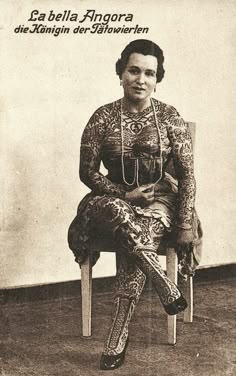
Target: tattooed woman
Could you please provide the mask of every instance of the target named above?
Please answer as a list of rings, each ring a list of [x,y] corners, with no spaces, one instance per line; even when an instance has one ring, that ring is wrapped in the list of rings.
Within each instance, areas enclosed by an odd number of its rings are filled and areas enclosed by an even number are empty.
[[[175,230],[177,244],[184,245],[191,243],[193,239],[192,227],[195,195],[195,185],[191,139],[188,127],[175,108],[151,97],[152,93],[164,75],[164,58],[162,50],[152,41],[140,39],[132,42],[126,46],[116,64],[116,72],[120,79],[124,94],[122,98],[101,107],[92,115],[82,135],[80,163],[80,177],[82,182],[92,190],[80,203],[77,215],[69,229],[69,246],[73,251],[77,262],[83,263],[94,242],[101,240],[109,246],[114,245],[118,258],[117,277],[112,322],[100,362],[100,369],[111,370],[117,368],[123,364],[128,343],[128,325],[144,286],[146,277],[151,279],[165,311],[170,315],[178,314],[188,306],[177,286],[168,279],[160,264],[157,251],[163,236],[170,231]],[[166,171],[166,167],[172,157],[179,186],[177,190],[173,179]],[[107,177],[100,172],[101,160],[108,171]]]

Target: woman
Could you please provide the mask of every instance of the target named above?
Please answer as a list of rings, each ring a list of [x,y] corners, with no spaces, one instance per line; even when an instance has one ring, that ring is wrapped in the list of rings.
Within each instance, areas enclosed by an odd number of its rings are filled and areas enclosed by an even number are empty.
[[[174,108],[151,97],[152,92],[156,90],[156,84],[161,81],[164,75],[163,63],[164,59],[162,50],[154,43],[148,40],[135,40],[126,46],[116,64],[116,68],[124,93],[123,98],[101,107],[92,115],[82,135],[80,163],[80,179],[92,190],[79,205],[77,216],[70,226],[69,233],[69,245],[75,255],[77,263],[83,263],[94,242],[99,247],[99,239],[108,246],[114,245],[118,256],[118,266],[112,323],[100,363],[100,368],[106,370],[116,369],[123,364],[128,343],[128,325],[145,283],[146,277],[151,279],[166,312],[170,315],[179,313],[187,307],[187,303],[176,285],[168,279],[159,262],[157,251],[162,238],[170,231],[175,230],[177,244],[185,246],[193,242],[193,220],[195,193],[195,185],[191,139],[188,127]],[[171,157],[173,160],[178,180],[178,192],[173,179],[165,171]],[[106,177],[99,172],[101,160],[109,172]]]

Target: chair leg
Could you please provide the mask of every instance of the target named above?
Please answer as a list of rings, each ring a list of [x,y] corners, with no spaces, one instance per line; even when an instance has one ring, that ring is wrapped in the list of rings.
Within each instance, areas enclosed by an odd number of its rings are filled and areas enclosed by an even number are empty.
[[[178,266],[177,255],[174,248],[167,248],[166,259],[166,263],[167,275],[176,285],[177,283],[177,270]],[[176,315],[172,315],[174,316],[168,316],[168,343],[171,344],[175,344],[176,342]]]
[[[188,306],[184,312],[184,322],[193,322],[193,278],[194,277],[190,276],[188,282],[187,280],[186,293],[186,299],[188,303]]]
[[[85,262],[81,265],[81,286],[82,308],[82,336],[85,337],[90,337],[91,335],[91,317],[92,295],[92,271],[91,258],[89,255]]]

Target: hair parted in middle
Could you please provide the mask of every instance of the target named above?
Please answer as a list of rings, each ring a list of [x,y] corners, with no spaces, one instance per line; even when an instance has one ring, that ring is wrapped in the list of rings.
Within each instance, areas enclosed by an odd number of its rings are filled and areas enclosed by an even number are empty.
[[[132,53],[139,53],[145,55],[151,55],[157,58],[158,63],[156,77],[156,82],[161,82],[164,76],[165,71],[163,65],[164,61],[164,57],[162,49],[152,41],[144,39],[138,39],[129,43],[124,49],[121,54],[121,58],[118,59],[116,63],[116,72],[120,79],[121,79],[123,73],[127,65],[129,58]]]

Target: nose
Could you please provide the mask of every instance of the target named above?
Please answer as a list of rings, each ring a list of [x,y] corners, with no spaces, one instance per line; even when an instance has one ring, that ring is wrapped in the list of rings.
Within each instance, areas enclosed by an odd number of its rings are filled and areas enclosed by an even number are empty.
[[[141,72],[138,76],[137,79],[137,83],[141,85],[143,85],[145,82],[145,77],[144,73]]]

